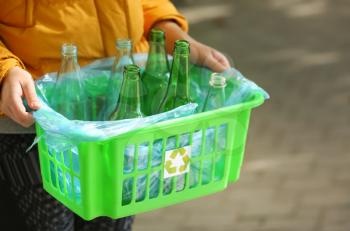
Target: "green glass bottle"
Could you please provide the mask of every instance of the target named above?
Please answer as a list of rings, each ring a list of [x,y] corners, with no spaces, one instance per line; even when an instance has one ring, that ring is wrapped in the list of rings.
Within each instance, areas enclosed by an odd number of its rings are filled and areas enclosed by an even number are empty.
[[[173,60],[171,70],[170,78],[166,94],[159,108],[158,112],[164,112],[168,111],[185,104],[192,102],[189,91],[190,87],[189,70],[189,56],[190,50],[189,43],[184,40],[176,40],[173,55]]]
[[[217,73],[213,73],[211,76],[209,83],[209,89],[204,104],[203,111],[207,111],[212,110],[219,108],[224,107],[225,103],[225,96],[226,78],[223,76]]]
[[[117,120],[135,118],[139,118],[144,116],[141,110],[140,83],[140,68],[137,66],[132,64],[124,67],[124,75],[118,102],[117,106],[114,112],[110,115],[110,120]]]
[[[87,104],[87,98],[84,89],[83,81],[78,62],[77,53],[77,46],[73,44],[63,44],[61,50],[61,66],[58,72],[56,81],[53,93],[51,97],[52,106],[55,110],[69,119],[82,120],[87,120],[89,114]]]
[[[165,45],[165,34],[162,30],[158,29],[152,29],[150,33],[149,44],[150,44],[150,48],[146,65],[145,70],[142,76],[143,90],[143,105],[142,103],[143,112],[147,115],[152,115],[157,113],[162,99],[163,99],[166,93],[168,83],[169,79],[169,65],[166,52]]]

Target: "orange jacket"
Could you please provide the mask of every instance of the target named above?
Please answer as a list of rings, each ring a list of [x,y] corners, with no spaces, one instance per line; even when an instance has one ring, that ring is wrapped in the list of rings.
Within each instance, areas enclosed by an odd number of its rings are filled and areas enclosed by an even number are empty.
[[[60,60],[60,47],[64,42],[75,43],[78,47],[79,62],[82,66],[98,58],[115,55],[115,42],[117,38],[130,38],[134,43],[134,52],[147,51],[148,47],[146,38],[149,31],[156,22],[163,20],[172,20],[176,22],[187,32],[188,26],[184,18],[168,0],[0,0],[0,83],[8,70],[14,66],[18,65],[26,68],[35,78],[49,72],[58,71]]]

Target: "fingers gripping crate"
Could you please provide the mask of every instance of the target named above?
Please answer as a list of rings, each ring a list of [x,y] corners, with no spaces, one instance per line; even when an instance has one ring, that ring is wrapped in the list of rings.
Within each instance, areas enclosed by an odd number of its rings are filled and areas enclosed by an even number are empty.
[[[242,162],[245,143],[251,109],[263,103],[264,99],[261,95],[257,94],[248,101],[237,105],[173,120],[162,122],[151,126],[126,133],[102,142],[91,142],[81,143],[75,148],[69,151],[58,153],[49,150],[43,138],[39,142],[40,163],[44,189],[77,214],[87,220],[100,216],[107,216],[113,218],[118,218],[164,207],[182,202],[220,191],[226,188],[228,184],[238,179]],[[44,132],[37,125],[37,134]]]

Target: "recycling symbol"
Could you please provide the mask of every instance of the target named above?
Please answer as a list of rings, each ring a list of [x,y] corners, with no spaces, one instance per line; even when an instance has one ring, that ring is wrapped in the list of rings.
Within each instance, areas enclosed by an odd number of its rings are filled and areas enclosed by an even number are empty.
[[[190,161],[189,152],[189,148],[187,147],[183,147],[178,149],[168,151],[166,156],[165,169],[165,175],[164,173],[165,178],[168,177],[179,175],[188,171],[188,169]]]

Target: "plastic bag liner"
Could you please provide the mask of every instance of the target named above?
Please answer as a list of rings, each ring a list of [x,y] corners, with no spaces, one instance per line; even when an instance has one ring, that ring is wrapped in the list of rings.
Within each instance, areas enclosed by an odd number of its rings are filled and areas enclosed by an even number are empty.
[[[191,97],[194,103],[184,105],[167,112],[142,118],[113,121],[97,121],[100,120],[106,120],[107,116],[115,107],[118,99],[119,91],[118,87],[112,94],[108,91],[110,71],[113,63],[113,58],[107,58],[98,60],[81,69],[84,78],[84,86],[87,93],[87,99],[82,99],[93,103],[91,104],[95,113],[90,116],[92,121],[88,121],[70,120],[53,110],[50,106],[52,102],[53,98],[51,93],[54,88],[56,77],[56,73],[50,73],[43,76],[40,80],[36,81],[36,88],[38,95],[42,102],[42,107],[33,113],[34,118],[44,131],[44,137],[49,148],[58,152],[62,152],[71,149],[81,142],[96,141],[101,141],[130,131],[136,129],[144,127],[163,121],[186,116],[203,111],[205,97],[209,88],[209,80],[212,72],[205,68],[194,65],[190,65],[190,91]],[[245,78],[240,72],[233,68],[222,73],[226,78],[227,85],[225,89],[225,93],[226,97],[225,106],[229,106],[249,100],[255,93],[261,93],[267,100],[270,96],[261,88],[251,81]],[[134,57],[135,63],[143,69],[147,60],[147,54],[136,54]],[[107,107],[102,108],[98,108],[99,102],[105,100],[111,100]],[[112,83],[115,86],[119,86],[122,82]],[[38,138],[34,141],[37,142]]]
[[[45,132],[44,136],[47,144],[50,148],[58,152],[61,152],[72,148],[81,142],[96,141],[101,141],[127,132],[139,128],[145,127],[158,122],[181,117],[193,114],[198,104],[191,103],[167,112],[142,118],[120,120],[118,121],[89,121],[69,120],[49,107],[46,103],[42,103],[43,106],[37,111],[33,113],[36,121]]]

